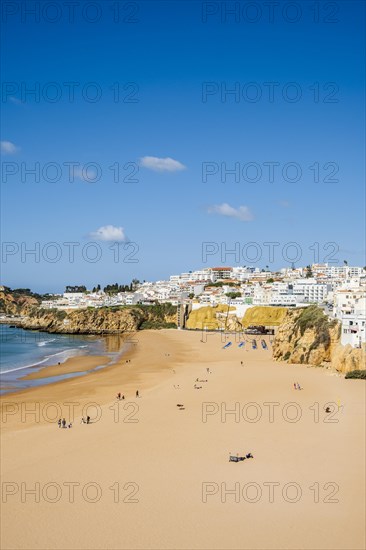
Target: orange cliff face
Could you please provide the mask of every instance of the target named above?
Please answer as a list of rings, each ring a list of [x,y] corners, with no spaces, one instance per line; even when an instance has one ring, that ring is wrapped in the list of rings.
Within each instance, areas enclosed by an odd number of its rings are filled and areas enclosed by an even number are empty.
[[[276,334],[273,345],[273,358],[278,361],[287,361],[288,363],[305,364],[316,366],[329,366],[340,372],[349,372],[353,370],[361,370],[365,368],[365,348],[353,348],[349,345],[343,347],[340,342],[341,326],[337,320],[329,320],[318,306],[310,306],[306,308],[301,308],[288,311]]]
[[[146,328],[176,328],[176,312],[174,307],[171,311],[163,308],[159,310],[153,306],[144,308],[137,306],[114,308],[91,308],[72,310],[42,309],[33,306],[21,311],[24,316],[17,325],[24,329],[41,330],[53,333],[76,334],[115,334],[134,331]]]
[[[9,315],[26,315],[29,310],[33,307],[38,305],[38,301],[35,297],[23,294],[15,294],[5,291],[0,291],[0,309],[1,313]]]

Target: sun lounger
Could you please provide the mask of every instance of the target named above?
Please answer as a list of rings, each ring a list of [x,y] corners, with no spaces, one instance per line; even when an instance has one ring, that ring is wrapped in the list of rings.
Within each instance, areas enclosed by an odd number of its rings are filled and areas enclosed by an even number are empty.
[[[229,456],[229,461],[233,462],[237,462],[245,460],[245,457],[231,456]]]

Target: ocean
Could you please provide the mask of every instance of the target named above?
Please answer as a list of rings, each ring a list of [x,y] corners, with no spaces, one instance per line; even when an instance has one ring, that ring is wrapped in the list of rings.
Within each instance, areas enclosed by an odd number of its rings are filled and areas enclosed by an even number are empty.
[[[53,381],[73,375],[68,375],[55,377],[38,381],[20,381],[19,378],[24,376],[30,372],[34,372],[35,368],[63,363],[68,358],[80,355],[100,355],[109,356],[113,362],[120,353],[120,346],[107,346],[107,338],[88,335],[76,335],[50,334],[43,332],[24,330],[20,328],[13,328],[8,325],[0,324],[0,393],[6,393],[10,387],[13,390],[20,389]]]

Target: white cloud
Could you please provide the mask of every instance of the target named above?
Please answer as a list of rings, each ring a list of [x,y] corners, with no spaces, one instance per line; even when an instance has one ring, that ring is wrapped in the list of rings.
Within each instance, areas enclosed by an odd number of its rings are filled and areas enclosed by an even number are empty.
[[[222,203],[221,205],[213,205],[208,208],[208,213],[218,214],[224,216],[236,218],[242,221],[249,221],[253,220],[253,216],[248,207],[246,206],[240,206],[239,208],[235,208],[226,203]]]
[[[169,157],[163,158],[154,157],[150,156],[145,156],[140,159],[140,164],[144,167],[155,171],[162,172],[171,172],[180,171],[186,169],[186,166],[181,163],[180,162]]]
[[[119,242],[128,240],[122,227],[116,227],[112,225],[107,225],[101,227],[94,232],[90,232],[90,237],[97,240],[104,241],[119,241]]]
[[[92,183],[96,181],[97,175],[96,171],[91,168],[78,168],[74,167],[71,171],[73,175],[73,177],[87,182]]]
[[[16,145],[9,141],[2,141],[0,142],[1,148],[1,152],[5,154],[15,154],[19,149]]]

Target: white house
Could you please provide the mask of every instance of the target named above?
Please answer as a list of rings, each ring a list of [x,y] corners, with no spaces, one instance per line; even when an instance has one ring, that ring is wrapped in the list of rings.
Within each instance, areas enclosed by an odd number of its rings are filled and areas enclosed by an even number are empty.
[[[365,332],[366,328],[366,298],[365,291],[360,288],[358,289],[338,289],[335,293],[335,304],[333,313],[336,318],[340,320],[342,324],[341,341],[342,345],[350,344],[354,347],[360,347],[362,343],[366,343],[366,336]]]

